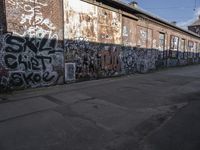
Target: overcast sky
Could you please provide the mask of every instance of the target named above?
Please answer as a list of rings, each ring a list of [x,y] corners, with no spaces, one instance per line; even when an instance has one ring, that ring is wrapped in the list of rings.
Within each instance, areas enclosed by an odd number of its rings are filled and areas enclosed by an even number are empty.
[[[200,16],[200,0],[136,0],[134,1],[138,2],[139,6],[140,7],[144,10],[169,21],[169,22],[176,21],[179,26],[185,27],[195,21],[198,17],[199,14]],[[131,1],[132,0],[120,0],[127,3]]]

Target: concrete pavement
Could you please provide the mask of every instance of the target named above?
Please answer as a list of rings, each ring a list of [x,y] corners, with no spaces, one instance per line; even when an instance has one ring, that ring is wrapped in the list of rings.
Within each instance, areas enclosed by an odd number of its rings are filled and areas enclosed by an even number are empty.
[[[0,95],[0,150],[140,150],[138,149],[152,150],[157,144],[157,140],[151,141],[153,135],[162,130],[164,126],[171,122],[176,122],[172,120],[180,110],[184,111],[194,99],[198,104],[199,95],[194,93],[200,92],[200,65],[185,67],[168,69],[153,73],[145,74],[138,74],[116,78],[84,82],[37,89],[31,89],[23,91],[19,91],[8,94]],[[157,136],[158,140],[160,136],[164,137],[163,134]],[[163,133],[168,131],[167,127]],[[192,111],[192,107],[188,110]]]

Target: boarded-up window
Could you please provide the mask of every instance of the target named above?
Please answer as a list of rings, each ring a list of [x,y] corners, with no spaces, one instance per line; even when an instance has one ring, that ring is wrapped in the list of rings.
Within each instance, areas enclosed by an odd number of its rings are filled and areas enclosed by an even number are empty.
[[[98,42],[105,43],[121,44],[121,18],[120,14],[103,8],[98,7]]]
[[[198,45],[198,50],[197,57],[200,57],[200,42]]]
[[[179,38],[177,36],[173,36],[172,34],[171,39],[171,50],[178,50],[178,46]]]
[[[186,57],[185,48],[185,39],[181,39],[180,41],[180,45],[179,56],[181,58],[185,58]]]
[[[194,42],[192,41],[188,41],[188,57],[190,58],[194,57],[193,56]]]
[[[181,39],[180,44],[180,51],[185,52],[185,39]]]
[[[159,50],[163,51],[164,50],[165,42],[165,34],[163,33],[159,33]]]
[[[65,32],[64,37],[65,35],[65,39],[79,39],[79,38],[90,41],[97,41],[97,34],[98,36],[97,29],[97,20],[98,16],[97,11],[97,6],[78,0],[69,0],[67,1],[65,0],[64,7],[64,23],[65,29],[64,27]]]
[[[194,42],[192,41],[188,41],[188,51],[192,52],[193,46],[194,48]]]
[[[152,48],[153,46],[153,30],[152,29],[148,29],[148,36],[147,34],[148,38],[147,43],[148,41],[147,45],[147,48]]]
[[[199,45],[198,48],[198,53],[200,53],[200,43],[197,45]]]
[[[196,57],[197,55],[198,47],[198,43],[196,42],[194,42],[194,47],[193,56]]]
[[[139,26],[137,26],[137,46],[139,47],[146,48],[147,46],[147,42],[148,38],[147,40],[148,36],[148,32],[147,28]]]
[[[129,46],[134,46],[136,45],[135,40],[135,29],[136,31],[135,26],[135,24],[133,19],[128,18],[124,16],[123,15],[122,23],[123,21],[122,36],[123,44]]]

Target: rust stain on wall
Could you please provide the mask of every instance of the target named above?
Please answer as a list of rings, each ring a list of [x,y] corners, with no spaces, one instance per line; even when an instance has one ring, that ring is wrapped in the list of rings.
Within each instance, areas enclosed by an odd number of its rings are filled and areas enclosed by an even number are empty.
[[[152,41],[153,35],[153,30],[152,29],[148,29],[147,32],[148,32],[147,35],[148,33],[147,38],[147,48],[152,48],[153,46],[152,47],[153,43]]]
[[[106,43],[121,44],[121,39],[122,41],[121,34],[121,15],[115,12],[102,8],[98,7],[98,42]]]
[[[148,29],[144,27],[140,26],[137,26],[137,46],[144,48],[148,47],[147,46],[148,36]]]
[[[97,41],[97,7],[95,6],[79,0],[64,0],[64,13],[65,35],[65,39],[72,39],[83,38],[89,41],[93,41],[93,42]]]
[[[123,28],[122,32],[123,44],[127,46],[136,46],[135,40],[136,42],[136,28],[135,21],[132,19],[128,18],[124,16],[123,16],[122,20]]]
[[[115,46],[105,46],[104,48],[106,49],[99,51],[98,55],[101,59],[100,60],[100,64],[101,70],[107,72],[112,73],[113,71],[113,74],[119,72],[120,72],[121,68],[121,62],[119,57],[120,55],[120,51],[121,49],[119,47]]]

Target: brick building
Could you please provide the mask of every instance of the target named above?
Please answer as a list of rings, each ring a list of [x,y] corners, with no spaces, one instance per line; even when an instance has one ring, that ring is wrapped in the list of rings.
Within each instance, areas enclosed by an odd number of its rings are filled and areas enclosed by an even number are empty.
[[[0,88],[2,92],[5,89],[20,89],[53,85],[60,84],[67,82],[108,77],[129,74],[137,72],[143,73],[163,67],[177,66],[191,64],[199,62],[200,37],[197,34],[187,31],[161,19],[151,15],[135,7],[113,0],[45,0],[41,1],[37,0],[8,0],[4,3],[0,3],[1,7],[6,8],[1,13],[3,23],[3,29],[7,32],[0,36],[1,41],[0,54]]]
[[[188,30],[189,30],[199,35],[200,35],[200,15],[198,19],[198,20],[195,21],[195,22],[188,26]]]

